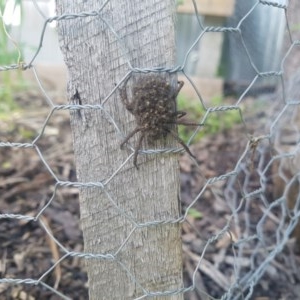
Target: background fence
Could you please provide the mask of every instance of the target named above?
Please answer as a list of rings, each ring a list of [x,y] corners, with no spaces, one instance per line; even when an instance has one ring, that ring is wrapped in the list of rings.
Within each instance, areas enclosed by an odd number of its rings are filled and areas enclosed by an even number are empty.
[[[183,293],[186,299],[299,299],[299,258],[295,253],[300,250],[300,230],[297,225],[299,217],[300,145],[299,82],[299,24],[292,13],[297,9],[296,1],[288,3],[273,1],[254,1],[232,26],[215,27],[207,26],[204,19],[197,15],[197,3],[190,1],[194,6],[198,29],[197,37],[187,48],[183,60],[176,69],[191,85],[197,96],[196,107],[202,115],[195,120],[201,125],[196,130],[188,133],[187,142],[192,143],[191,150],[196,156],[197,164],[185,154],[180,160],[183,216],[167,222],[182,222],[184,265],[184,288],[178,291],[161,291],[154,293],[145,289],[121,261],[116,262],[128,273],[129,278],[142,289],[142,298]],[[102,260],[114,258],[119,251],[126,246],[132,233],[125,238],[116,252],[102,254],[84,253],[79,224],[78,188],[97,186],[103,187],[132,162],[132,154],[116,169],[111,171],[111,176],[99,182],[77,182],[75,174],[68,111],[83,109],[97,109],[103,111],[111,121],[116,132],[122,137],[127,136],[104,106],[86,106],[62,104],[63,100],[53,94],[53,88],[42,80],[35,67],[35,61],[41,51],[47,27],[52,23],[84,18],[102,18],[101,13],[111,1],[104,1],[97,12],[93,11],[45,18],[35,53],[28,61],[16,60],[10,65],[2,65],[2,90],[0,108],[0,172],[1,210],[0,219],[1,263],[0,296],[4,299],[40,299],[51,296],[66,299],[84,299],[87,295],[87,281],[83,260],[91,258]],[[223,98],[216,106],[211,98],[203,98],[201,90],[185,72],[185,64],[190,60],[190,54],[206,36],[219,31],[235,38],[235,47],[244,52],[244,63],[255,75],[234,97]],[[281,14],[285,24],[285,41],[277,69],[262,70],[257,66],[254,49],[262,45],[249,45],[246,31],[251,35],[259,35],[258,29],[249,28],[252,16],[262,7],[266,11],[271,10]],[[276,91],[271,94],[259,94],[254,88],[267,77],[278,84]],[[20,87],[15,87],[19,73],[32,73],[36,83]],[[22,49],[16,38],[11,36],[3,22],[4,35],[13,49]],[[143,150],[144,156],[182,150],[181,149]],[[106,29],[114,34],[117,41],[124,48],[122,40],[114,29],[114,24],[107,23]],[[116,205],[120,216],[129,218],[128,212]],[[117,93],[125,75],[110,92]],[[210,131],[217,119],[220,127],[215,133]],[[159,219],[149,222],[148,226],[160,225],[162,221]],[[106,191],[108,199],[115,204],[118,200]],[[128,62],[129,75],[134,70]],[[133,231],[140,225],[133,221]],[[204,132],[198,141],[197,137],[199,132]],[[228,112],[236,114],[228,118]],[[38,12],[39,3],[34,2]],[[184,105],[190,106],[188,99]]]

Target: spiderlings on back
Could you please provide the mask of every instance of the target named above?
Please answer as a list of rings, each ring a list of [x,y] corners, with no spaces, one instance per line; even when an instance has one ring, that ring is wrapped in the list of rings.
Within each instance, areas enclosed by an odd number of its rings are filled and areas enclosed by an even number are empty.
[[[128,111],[135,116],[136,122],[136,126],[134,130],[128,134],[121,144],[121,149],[135,134],[140,133],[137,143],[135,147],[133,162],[135,167],[138,169],[137,161],[138,153],[143,141],[145,137],[150,145],[155,141],[162,138],[166,138],[169,133],[175,138],[192,157],[194,157],[185,143],[180,138],[177,133],[172,130],[172,125],[182,123],[177,120],[186,114],[180,111],[176,111],[176,98],[184,83],[182,81],[178,81],[178,85],[175,90],[166,79],[158,75],[147,75],[142,77],[141,77],[133,84],[131,94],[131,100],[128,99],[127,87],[126,87],[128,80],[126,80],[120,91],[121,99]]]

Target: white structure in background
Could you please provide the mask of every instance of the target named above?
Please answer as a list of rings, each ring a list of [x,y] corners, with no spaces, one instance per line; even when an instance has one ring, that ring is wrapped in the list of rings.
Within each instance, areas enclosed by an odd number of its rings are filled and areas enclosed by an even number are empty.
[[[224,27],[227,18],[233,15],[236,0],[197,0],[197,15],[192,0],[184,0],[177,7],[177,25],[176,29],[177,39],[176,51],[177,55],[177,64],[181,65],[184,63],[184,70],[186,74],[190,76],[200,92],[203,98],[209,99],[223,94],[223,80],[219,74],[219,68],[222,52],[224,33],[220,31],[216,32],[206,32],[203,34],[204,27]],[[198,99],[194,89],[190,84],[186,84],[183,88],[182,93],[189,99]],[[201,25],[199,24],[200,19]]]
[[[26,0],[22,1],[22,22],[20,25],[20,18],[21,14],[19,5],[14,11],[15,0],[8,0],[6,6],[3,17],[6,24],[12,26],[11,35],[14,40],[21,44],[24,56],[24,60],[26,63],[30,61],[34,55],[39,45],[42,31],[46,19],[55,15],[55,0],[40,0],[32,1]],[[60,50],[57,37],[55,22],[52,22],[47,25],[46,31],[44,36],[42,49],[33,64],[41,64],[45,65],[50,64],[63,64],[63,59]]]
[[[46,20],[51,17],[55,16],[55,0],[21,0],[22,9],[15,5],[15,0],[7,0],[3,17],[12,40],[11,46],[12,50],[15,44],[19,46],[22,51],[23,56],[22,60],[27,64],[32,60],[35,55],[41,41],[41,35]],[[39,79],[47,93],[55,103],[61,104],[66,102],[67,70],[60,50],[56,28],[56,21],[47,24],[45,33],[42,42],[42,48],[33,62],[35,69],[38,74]],[[37,82],[31,68],[23,73],[24,78],[33,82]]]
[[[244,21],[241,27],[246,45],[252,60],[260,72],[273,71],[278,71],[281,58],[280,54],[285,26],[284,10],[260,3],[256,0],[197,0],[198,6],[198,11],[205,26],[224,26],[235,27],[254,5],[257,6]],[[238,35],[219,32],[207,32],[193,48],[186,61],[185,70],[193,78],[203,91],[211,86],[213,90],[208,92],[209,96],[223,94],[223,77],[227,82],[231,82],[238,87],[241,86],[243,91],[256,74],[249,62]],[[41,40],[41,34],[46,19],[55,15],[55,0],[22,0],[22,21],[20,25],[20,9],[13,10],[15,0],[7,0],[6,9],[3,16],[6,23],[12,26],[11,34],[14,40],[21,44],[25,63],[30,62],[36,52]],[[177,29],[177,65],[182,63],[189,48],[201,32],[191,0],[184,0],[183,4],[178,6]],[[55,22],[47,24],[41,51],[34,61],[34,65],[52,66],[63,66],[64,64],[57,37]],[[266,78],[256,84],[273,85],[272,78]],[[287,5],[287,0],[269,0],[275,4]],[[222,72],[220,77],[219,68],[222,55]],[[225,45],[223,46],[223,37],[225,37]]]

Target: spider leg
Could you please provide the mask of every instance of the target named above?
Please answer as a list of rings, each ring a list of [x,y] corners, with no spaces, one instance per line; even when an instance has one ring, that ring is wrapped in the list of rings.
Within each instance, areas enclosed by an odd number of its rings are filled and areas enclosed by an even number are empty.
[[[184,82],[182,81],[178,81],[178,87],[174,95],[176,98],[177,96],[184,84]]]
[[[120,96],[121,100],[127,109],[131,112],[132,112],[133,108],[132,102],[131,104],[128,99],[126,85],[127,87],[127,82],[129,81],[130,77],[131,76],[128,76],[123,83],[123,85],[124,86],[120,87]]]
[[[174,111],[174,116],[177,116],[177,118],[180,118],[186,115],[186,112],[182,111],[176,111],[175,113]]]
[[[202,126],[202,124],[195,123],[191,122],[179,121],[177,120],[173,123],[180,125],[195,126]],[[178,119],[181,118],[186,115],[186,112],[182,111],[176,111],[175,113],[174,111],[174,116],[177,116]]]
[[[205,126],[202,124],[194,123],[190,122],[180,121],[177,120],[173,123],[179,125],[194,126]]]
[[[176,140],[179,144],[181,144],[188,154],[195,159],[197,158],[193,155],[188,147],[180,137],[175,133],[171,130],[166,128],[166,129]]]
[[[120,148],[123,149],[123,147],[128,141],[128,140],[138,132],[142,130],[140,127],[136,127],[132,132],[127,135],[120,145]]]
[[[133,159],[133,163],[136,168],[139,169],[138,164],[137,166],[137,161],[138,153],[141,147],[143,139],[144,139],[145,135],[142,133],[139,138],[137,144],[135,148]]]
[[[178,120],[176,120],[172,122],[166,122],[166,124],[175,124],[179,125],[196,126],[204,126],[201,124],[191,122],[187,122]],[[186,115],[186,112],[182,111],[177,111],[173,113],[173,116],[179,118],[177,119],[181,118]]]

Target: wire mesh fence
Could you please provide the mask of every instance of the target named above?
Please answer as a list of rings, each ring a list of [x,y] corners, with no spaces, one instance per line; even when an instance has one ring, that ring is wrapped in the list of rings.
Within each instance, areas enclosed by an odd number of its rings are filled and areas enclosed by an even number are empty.
[[[0,295],[7,299],[22,299],[22,294],[33,299],[56,295],[63,299],[84,299],[87,289],[83,261],[87,259],[112,260],[122,268],[143,293],[138,299],[161,296],[170,296],[182,293],[186,299],[257,299],[264,296],[268,299],[298,299],[296,283],[300,276],[297,266],[300,262],[294,252],[300,251],[299,207],[300,189],[300,117],[299,113],[300,95],[298,91],[300,73],[287,74],[286,67],[288,60],[299,51],[300,40],[296,38],[297,28],[289,22],[289,10],[292,4],[273,1],[255,1],[235,26],[208,27],[198,13],[196,1],[191,1],[195,11],[199,33],[186,52],[182,64],[171,68],[134,68],[127,57],[124,43],[114,28],[102,15],[110,0],[99,5],[99,11],[72,13],[46,18],[40,10],[37,2],[33,1],[37,10],[45,20],[35,54],[29,62],[17,61],[13,64],[0,66],[2,73],[16,70],[31,71],[44,103],[36,108],[38,116],[33,117],[31,102],[34,97],[29,93],[31,100],[25,100],[31,114],[27,114],[27,126],[37,123],[34,133],[24,134],[26,127],[15,115],[9,114],[1,120],[0,152],[1,156],[0,185],[2,206],[0,215],[1,233]],[[235,111],[239,117],[239,122],[220,134],[212,137],[208,133],[191,147],[192,152],[201,149],[195,161],[186,155],[181,159],[182,169],[182,188],[184,213],[178,218],[165,221],[160,219],[142,224],[135,221],[117,202],[106,187],[111,180],[133,161],[134,147],[124,162],[106,178],[99,182],[76,182],[71,150],[62,146],[68,140],[70,146],[72,142],[65,135],[60,137],[59,131],[67,127],[68,117],[65,112],[84,110],[100,110],[110,122],[121,141],[126,135],[105,106],[111,95],[118,93],[125,80],[134,73],[150,73],[182,73],[186,82],[190,83],[197,96],[199,110],[204,113],[197,121],[200,125],[188,136],[187,143],[191,144],[216,113],[220,122],[228,111]],[[52,98],[35,67],[35,61],[42,48],[47,26],[53,22],[76,20],[83,18],[99,18],[116,39],[123,51],[129,70],[99,105],[57,104]],[[118,257],[119,252],[124,248],[137,228],[144,226],[158,226],[165,223],[182,223],[185,282],[183,289],[166,291],[148,291]],[[229,101],[225,99],[220,105],[214,106],[209,99],[203,98],[201,91],[184,70],[191,52],[202,41],[203,37],[214,32],[220,32],[236,36],[239,46],[244,52],[254,75],[242,92]],[[70,215],[78,213],[78,204],[74,204],[78,196],[78,188],[100,187],[120,215],[132,224],[132,229],[115,252],[102,254],[84,252],[79,227],[79,218]],[[256,65],[244,35],[244,24],[259,7],[279,10],[285,17],[286,36],[289,40],[278,68],[262,72]],[[265,78],[274,78],[278,82],[277,91],[271,95],[248,97],[256,83]],[[181,148],[141,149],[138,154],[146,155],[183,152]],[[75,288],[84,290],[75,297],[66,287],[76,281]],[[53,230],[49,218],[57,214],[58,227]],[[62,166],[61,159],[66,154],[69,168]],[[26,263],[33,264],[25,276],[23,271]],[[22,130],[23,134],[20,139],[11,133]],[[202,216],[192,217],[196,209],[202,211]],[[5,239],[5,231],[11,232],[11,241]],[[190,186],[183,185],[187,174],[191,174],[188,180]],[[32,237],[35,233],[44,238],[38,241]],[[47,185],[47,190],[38,191],[41,185]],[[35,173],[38,169],[43,170],[38,177]],[[70,241],[61,242],[62,236]],[[217,146],[211,143],[215,138]],[[15,40],[6,32],[10,40]]]

